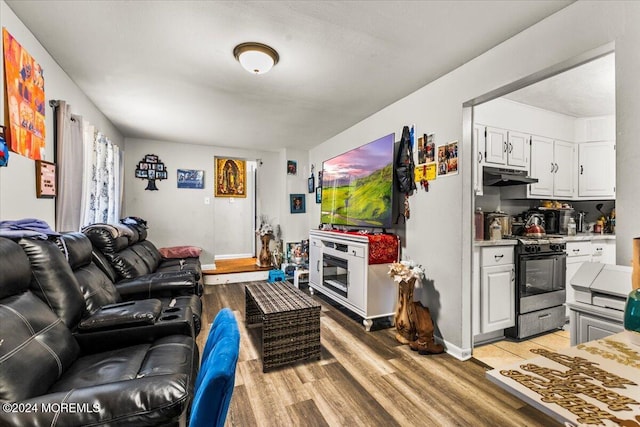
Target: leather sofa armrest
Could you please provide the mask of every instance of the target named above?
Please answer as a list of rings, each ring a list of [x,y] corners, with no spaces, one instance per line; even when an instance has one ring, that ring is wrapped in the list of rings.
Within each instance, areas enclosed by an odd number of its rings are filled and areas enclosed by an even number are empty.
[[[191,375],[178,373],[145,377],[99,385],[91,387],[78,388],[71,391],[53,393],[14,403],[17,411],[0,411],[0,425],[23,426],[35,426],[54,425],[58,427],[68,427],[86,425],[168,425],[177,421],[188,405],[192,384]]]
[[[132,326],[151,325],[155,323],[162,310],[162,304],[160,300],[154,299],[131,301],[107,305],[102,307],[92,315],[86,318],[82,319],[77,328],[80,333],[87,331],[93,331],[106,329],[123,328]]]
[[[150,297],[155,293],[167,293],[167,291],[182,291],[193,290],[197,283],[193,273],[188,271],[174,271],[170,272],[160,272],[139,276],[135,278],[118,281],[115,285],[122,297],[133,294],[145,294]]]
[[[89,354],[107,351],[117,348],[136,345],[146,342],[150,343],[160,338],[175,335],[181,335],[195,337],[195,328],[192,309],[187,306],[181,308],[173,307],[165,307],[162,311],[154,324],[130,326],[122,328],[78,332],[74,333],[74,337],[78,343],[83,354]]]

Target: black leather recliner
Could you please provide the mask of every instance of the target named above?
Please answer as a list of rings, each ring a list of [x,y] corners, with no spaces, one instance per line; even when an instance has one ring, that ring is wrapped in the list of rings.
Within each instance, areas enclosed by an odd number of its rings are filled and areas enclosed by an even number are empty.
[[[0,403],[16,403],[16,411],[0,411],[0,426],[55,426],[60,427],[106,425],[131,426],[163,426],[176,425],[185,415],[192,396],[193,384],[198,364],[198,352],[193,337],[186,335],[171,335],[157,338],[150,342],[126,346],[115,336],[98,346],[89,341],[79,343],[66,325],[78,320],[84,304],[81,294],[68,301],[60,301],[60,316],[55,313],[30,290],[38,288],[28,257],[19,244],[6,238],[0,238]]]
[[[190,291],[199,295],[202,293],[202,286],[203,280],[200,262],[198,258],[164,259],[154,244],[146,239],[147,235],[146,228],[122,224],[110,224],[98,223],[86,227],[81,231],[91,239],[94,250],[94,261],[114,283],[119,288],[128,286],[130,280],[150,274],[170,277],[175,274],[190,274],[193,278],[194,286]]]
[[[93,323],[118,321],[117,317],[120,311],[130,312],[135,306],[132,301],[125,302],[111,280],[92,262],[92,245],[88,237],[82,233],[77,232],[63,233],[59,240],[59,247],[65,255],[84,297],[86,307],[85,316],[90,316],[84,321],[85,325],[93,318]],[[175,323],[184,317],[187,308],[193,319],[193,332],[195,336],[200,332],[201,322],[202,304],[200,298],[194,294],[180,296],[168,297],[161,296],[156,298],[161,301],[161,311],[156,318],[158,322],[166,325],[171,322]],[[140,282],[140,286],[148,287],[153,284],[159,286],[161,282],[154,282],[153,277],[149,278],[143,276],[129,281],[130,287],[136,282]],[[163,283],[167,287],[172,287],[173,283]],[[34,242],[32,246],[40,243]]]

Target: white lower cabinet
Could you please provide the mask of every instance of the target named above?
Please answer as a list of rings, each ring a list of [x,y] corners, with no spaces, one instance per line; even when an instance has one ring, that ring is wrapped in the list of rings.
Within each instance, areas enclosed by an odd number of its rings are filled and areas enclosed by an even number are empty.
[[[591,250],[592,248],[591,257],[592,257],[591,261],[595,262],[599,262],[605,264],[616,264],[616,247],[615,240],[596,240],[591,242]]]
[[[572,307],[571,316],[571,340],[570,345],[573,346],[583,343],[600,339],[615,334],[624,330],[623,322],[621,318],[623,313],[615,313],[615,316],[611,315],[611,310],[595,308],[584,305],[577,304]],[[592,310],[600,310],[597,312],[589,312]]]
[[[514,264],[485,267],[482,268],[481,287],[481,327],[482,333],[486,333],[501,329],[504,329],[515,325],[515,279]]]
[[[584,262],[589,262],[591,259],[590,255],[580,255],[578,256],[568,256],[566,263],[566,280],[565,284],[566,290],[566,302],[568,303],[575,302],[575,292],[571,284],[571,280],[577,271]],[[569,314],[569,308],[570,307],[566,306],[566,311],[567,317]],[[569,247],[568,243],[566,247]]]
[[[482,247],[480,259],[481,266],[480,271],[480,290],[479,294],[480,304],[480,333],[484,334],[515,326],[515,266],[513,262],[514,246]]]

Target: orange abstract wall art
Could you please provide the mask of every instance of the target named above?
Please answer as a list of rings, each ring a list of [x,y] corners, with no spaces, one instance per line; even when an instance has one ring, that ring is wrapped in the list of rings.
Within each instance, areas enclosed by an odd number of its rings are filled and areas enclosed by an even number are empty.
[[[6,87],[5,98],[6,112],[5,123],[9,123],[8,141],[10,150],[27,157],[36,160],[44,159],[45,153],[45,105],[44,74],[42,68],[5,28],[3,29],[4,65],[5,69]]]

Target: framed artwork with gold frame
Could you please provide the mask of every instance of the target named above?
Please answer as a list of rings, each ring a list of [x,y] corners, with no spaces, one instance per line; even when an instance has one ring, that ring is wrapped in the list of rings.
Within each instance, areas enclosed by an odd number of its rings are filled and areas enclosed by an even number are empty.
[[[215,197],[234,197],[247,198],[246,187],[246,160],[215,157],[215,172],[216,178],[214,192]]]

